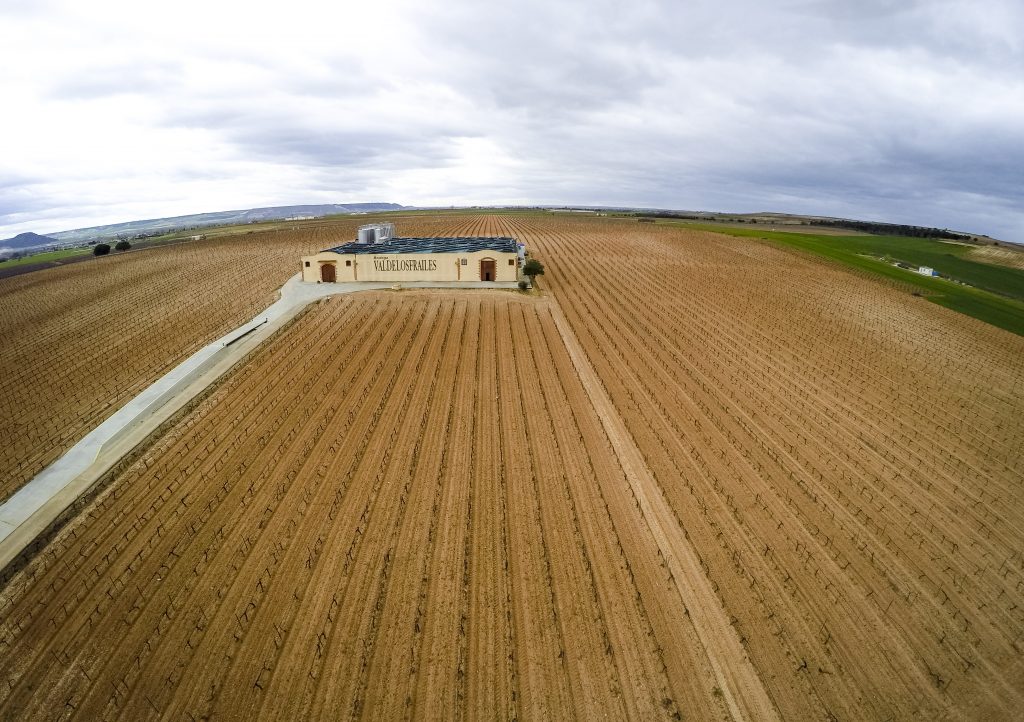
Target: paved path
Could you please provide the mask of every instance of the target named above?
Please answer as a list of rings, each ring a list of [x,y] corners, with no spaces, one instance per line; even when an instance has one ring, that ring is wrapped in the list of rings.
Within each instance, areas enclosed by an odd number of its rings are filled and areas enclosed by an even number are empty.
[[[398,284],[362,282],[325,284],[302,283],[297,274],[281,287],[279,300],[245,324],[201,349],[150,386],[99,425],[56,461],[41,472],[0,506],[0,566],[1,570],[128,452],[272,334],[292,319],[308,304],[321,298],[344,293],[395,288],[516,288],[516,283],[405,282]]]

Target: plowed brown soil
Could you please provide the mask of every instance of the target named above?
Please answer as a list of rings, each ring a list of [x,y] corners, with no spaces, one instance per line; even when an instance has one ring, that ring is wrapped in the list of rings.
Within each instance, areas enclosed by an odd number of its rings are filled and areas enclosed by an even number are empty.
[[[967,257],[973,260],[1020,269],[1024,269],[1024,249],[998,247],[985,245],[974,248],[968,252]]]
[[[4,500],[134,396],[201,347],[253,317],[274,300],[276,290],[299,269],[299,257],[352,239],[358,218],[319,223],[303,230],[253,232],[108,257],[0,280],[0,440],[0,501]],[[446,222],[426,216],[406,220],[402,227],[406,234],[436,232]]]
[[[1022,579],[1024,392],[1024,344],[1018,337],[877,284],[770,247],[706,234],[620,227],[614,234],[599,220],[575,219],[573,224],[506,222],[503,230],[520,235],[552,269],[545,279],[654,475],[783,717],[927,718],[984,714],[1012,718],[1024,695]]]
[[[806,719],[1013,718],[1024,703],[1024,518],[1024,458],[1024,341],[895,289],[754,241],[591,218],[463,217],[445,219],[450,232],[519,235],[548,266],[541,297],[495,292],[367,293],[324,301],[260,350],[69,524],[0,594],[0,717],[305,718],[309,717]]]

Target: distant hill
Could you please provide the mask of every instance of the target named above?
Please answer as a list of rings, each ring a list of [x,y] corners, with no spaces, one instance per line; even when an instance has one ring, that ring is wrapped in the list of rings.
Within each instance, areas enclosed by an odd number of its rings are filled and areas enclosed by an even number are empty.
[[[127,222],[52,233],[52,238],[64,244],[109,239],[123,235],[132,236],[140,234],[152,235],[185,229],[216,225],[240,224],[300,217],[319,217],[329,215],[403,210],[404,206],[393,203],[354,203],[350,204],[326,204],[282,206],[215,212]]]
[[[53,237],[41,235],[31,232],[25,232],[5,240],[0,240],[0,248],[15,250],[22,250],[53,245],[61,245],[61,241]]]

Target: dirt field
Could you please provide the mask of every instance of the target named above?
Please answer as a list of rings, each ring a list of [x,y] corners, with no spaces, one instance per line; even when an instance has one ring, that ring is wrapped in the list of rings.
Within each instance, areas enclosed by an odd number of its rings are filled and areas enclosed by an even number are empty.
[[[1024,389],[1024,343],[1020,338],[890,289],[762,245],[707,234],[604,232],[584,218],[571,227],[512,227],[552,268],[546,279],[696,550],[783,717],[892,717],[990,714],[1005,718],[1021,707],[1024,691],[1022,590]]]
[[[884,285],[745,239],[592,218],[452,217],[447,232],[517,234],[548,267],[539,298],[504,292],[412,292],[363,294],[324,301],[269,343],[119,478],[3,589],[0,599],[0,717],[309,717],[819,719],[1012,718],[1024,704],[1024,498],[1024,340]]]
[[[5,499],[145,387],[206,344],[244,322],[273,301],[276,289],[299,270],[299,256],[351,239],[361,218],[332,221],[310,231],[281,230],[200,241],[103,258],[0,280],[0,440],[0,501]],[[443,221],[418,217],[406,232],[433,232]]]
[[[400,294],[333,300],[307,315],[234,377],[133,469],[4,595],[4,711],[46,715],[69,704],[82,716],[163,714],[173,717],[259,712],[278,719],[373,710],[375,716],[552,716],[566,710],[648,718],[685,711],[723,712],[682,605],[671,601],[653,538],[645,532],[593,412],[575,418],[582,392],[546,304],[477,294]],[[65,563],[73,548],[86,553],[73,569]]]
[[[1024,250],[1019,250],[1002,247],[986,246],[977,247],[966,256],[972,260],[999,265],[1008,266],[1013,268],[1024,269]]]

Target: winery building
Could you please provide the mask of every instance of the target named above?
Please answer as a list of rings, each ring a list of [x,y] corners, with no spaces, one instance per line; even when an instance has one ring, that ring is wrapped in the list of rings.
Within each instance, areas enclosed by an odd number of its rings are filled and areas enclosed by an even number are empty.
[[[394,237],[393,224],[383,223],[360,227],[357,240],[301,258],[303,281],[312,283],[361,281],[384,282],[435,281],[442,282],[514,282],[518,280],[522,249],[513,237]]]

